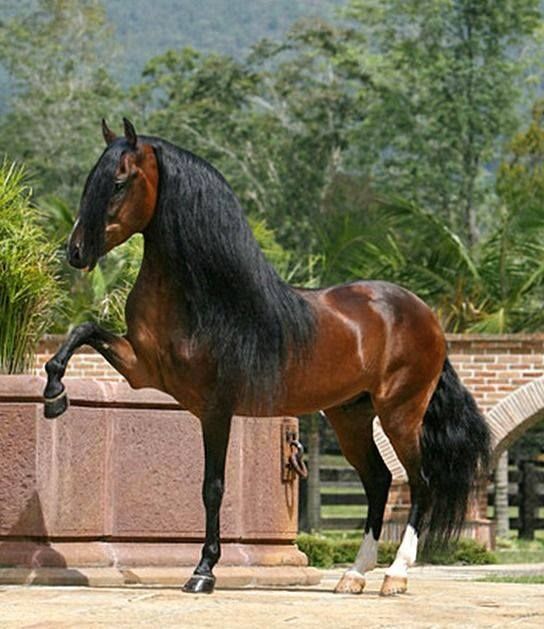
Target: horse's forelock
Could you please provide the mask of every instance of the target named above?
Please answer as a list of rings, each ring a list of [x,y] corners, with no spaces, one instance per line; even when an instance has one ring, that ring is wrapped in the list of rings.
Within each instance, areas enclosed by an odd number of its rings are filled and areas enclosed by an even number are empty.
[[[113,193],[115,172],[122,154],[125,149],[123,138],[115,141],[106,148],[89,174],[85,184],[81,199],[78,217],[82,232],[83,247],[86,253],[91,259],[96,260],[103,252],[108,203]]]

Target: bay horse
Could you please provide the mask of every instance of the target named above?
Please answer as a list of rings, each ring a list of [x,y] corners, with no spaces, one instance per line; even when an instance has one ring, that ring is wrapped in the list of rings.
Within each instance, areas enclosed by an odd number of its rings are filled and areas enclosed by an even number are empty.
[[[459,533],[472,487],[488,460],[489,436],[485,421],[448,360],[444,334],[434,313],[419,298],[401,287],[381,281],[360,281],[318,290],[306,290],[287,285],[266,260],[254,238],[236,196],[221,174],[204,160],[160,138],[137,134],[131,122],[124,118],[124,134],[118,137],[102,122],[106,148],[87,178],[67,249],[71,266],[91,271],[101,257],[139,231],[144,235],[144,253],[140,271],[126,304],[126,334],[119,337],[90,322],[75,327],[57,353],[46,363],[45,416],[53,419],[69,406],[62,379],[72,352],[85,343],[97,350],[134,387],[154,387],[169,394],[201,420],[205,457],[203,495],[206,517],[206,529],[201,559],[183,590],[194,593],[214,591],[213,569],[220,556],[219,512],[224,488],[225,458],[233,414],[259,416],[298,415],[322,411],[332,424],[344,455],[359,474],[369,502],[365,533],[357,558],[338,583],[336,592],[363,592],[366,572],[374,567],[391,476],[372,438],[372,420],[377,415],[410,479],[411,503],[407,526],[394,562],[386,572],[380,593],[387,596],[407,590],[407,571],[416,559],[418,539],[425,530],[428,542],[443,543]]]

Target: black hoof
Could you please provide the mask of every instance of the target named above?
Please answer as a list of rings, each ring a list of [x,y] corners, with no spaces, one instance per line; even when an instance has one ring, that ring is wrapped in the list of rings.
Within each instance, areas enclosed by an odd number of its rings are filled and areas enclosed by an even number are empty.
[[[44,398],[44,414],[45,418],[50,419],[56,418],[62,414],[68,409],[69,405],[67,394],[63,391],[60,395],[52,399]]]
[[[213,592],[215,583],[215,576],[199,575],[193,575],[189,580],[183,587],[183,591],[189,593],[204,593],[208,594]]]

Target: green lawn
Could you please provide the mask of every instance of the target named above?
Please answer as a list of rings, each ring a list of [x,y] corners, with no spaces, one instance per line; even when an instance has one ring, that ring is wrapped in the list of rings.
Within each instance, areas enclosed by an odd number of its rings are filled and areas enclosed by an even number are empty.
[[[497,539],[497,546],[495,552],[498,563],[544,563],[544,531],[537,531],[535,540],[531,541],[518,539],[513,536],[507,539]]]
[[[508,539],[497,539],[497,547],[494,553],[497,562],[506,564],[513,563],[544,563],[544,530],[536,531],[536,537],[535,541],[517,540],[517,532],[513,531]],[[367,506],[355,505],[322,505],[321,514],[323,518],[357,518],[361,520],[367,516]],[[345,540],[361,540],[361,530],[349,531],[322,531],[328,538]],[[352,487],[332,486],[322,487],[321,493],[325,495],[338,495],[349,494],[361,491]],[[350,467],[342,455],[321,455],[321,464],[329,466],[341,466]],[[509,518],[518,518],[518,508],[513,506],[509,510]],[[488,517],[493,518],[494,514],[493,506],[488,508]],[[539,511],[539,517],[544,518],[544,506]]]
[[[488,575],[476,581],[485,582],[508,583],[523,584],[544,584],[544,575],[512,575],[508,576],[502,575]]]
[[[366,518],[367,512],[367,507],[359,505],[323,505],[321,508],[321,516],[325,518],[340,518],[344,517],[349,518]]]

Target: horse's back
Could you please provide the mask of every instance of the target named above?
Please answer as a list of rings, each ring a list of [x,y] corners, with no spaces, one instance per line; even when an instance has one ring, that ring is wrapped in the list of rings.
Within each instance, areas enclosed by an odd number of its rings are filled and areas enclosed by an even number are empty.
[[[415,318],[433,320],[438,323],[432,310],[416,295],[403,287],[389,282],[381,281],[360,280],[327,288],[321,290],[322,298],[332,305],[336,305],[341,311],[347,314],[357,316],[363,310],[370,307],[382,317],[389,324],[399,324],[407,320],[415,324]]]
[[[439,322],[433,311],[419,298],[409,291],[397,285],[381,281],[358,281],[325,289],[316,296],[321,308],[328,312],[329,324],[335,317],[339,326],[348,326],[357,332],[362,371],[367,374],[368,390],[378,396],[387,394],[395,388],[394,384],[401,380],[405,383],[407,379],[412,381],[414,389],[427,387],[430,383],[434,384],[441,371],[446,352],[445,338]]]
[[[417,339],[418,343],[438,339],[444,344],[444,336],[439,322],[433,311],[416,295],[400,286],[385,281],[358,281],[335,286],[316,292],[317,301],[320,306],[337,313],[341,317],[352,321],[366,336],[377,327],[381,328],[381,335],[384,341],[392,334],[402,334],[405,339]]]

